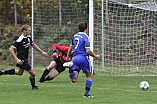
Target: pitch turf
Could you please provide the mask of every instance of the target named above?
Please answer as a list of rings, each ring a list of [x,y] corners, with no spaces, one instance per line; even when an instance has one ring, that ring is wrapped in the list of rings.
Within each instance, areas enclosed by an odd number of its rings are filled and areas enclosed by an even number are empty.
[[[74,84],[70,83],[70,80],[68,76],[68,72],[66,69],[66,71],[62,73],[53,80],[48,82],[36,84],[38,87],[39,85],[40,90],[32,90],[29,81],[29,75],[26,71],[22,76],[10,75],[6,75],[0,76],[0,104],[144,104],[156,104],[157,100],[157,77],[155,76],[146,76],[148,77],[140,76],[105,76],[101,73],[95,71],[95,75],[93,77],[93,82],[90,94],[94,96],[93,98],[85,98],[83,97],[84,93],[84,89],[86,77],[85,76],[81,71],[79,76],[78,83]],[[150,83],[150,88],[146,91],[142,91],[139,87],[140,82],[144,80],[146,80]],[[35,68],[35,69],[36,73],[36,82],[40,77],[43,71],[44,70],[36,70],[39,68]],[[0,69],[4,70],[5,68],[5,67],[1,65]],[[14,67],[6,67],[6,70],[7,69],[12,68]]]

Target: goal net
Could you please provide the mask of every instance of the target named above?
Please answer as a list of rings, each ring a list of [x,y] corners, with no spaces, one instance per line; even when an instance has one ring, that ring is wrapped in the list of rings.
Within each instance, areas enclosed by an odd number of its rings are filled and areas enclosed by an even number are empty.
[[[89,6],[90,2],[93,2],[94,14],[94,28],[88,28],[94,30],[93,41],[93,53],[102,55],[100,59],[93,59],[93,69],[104,72],[105,75],[135,75],[144,75],[153,76],[157,75],[157,47],[156,49],[157,41],[156,43],[157,37],[157,1],[155,0],[34,0],[34,20],[33,24],[34,32],[34,42],[43,50],[49,54],[49,58],[46,58],[36,51],[34,51],[34,65],[43,66],[47,67],[53,59],[51,55],[52,53],[51,45],[56,44],[63,45],[69,47],[72,38],[75,33],[78,32],[77,26],[80,21],[84,21],[88,23],[93,22],[89,20]]]
[[[98,70],[102,70],[108,75],[148,75],[152,76],[157,75],[157,47],[156,49],[157,41],[157,4],[155,0],[107,0],[102,4],[102,1],[103,0],[98,0],[100,1],[95,1],[95,9],[94,11],[95,15],[94,24],[94,32],[94,43],[96,43],[94,46],[94,51],[97,51],[103,55],[101,56],[105,58],[103,59],[105,60],[99,61],[94,60],[94,67]],[[102,50],[99,51],[97,50],[101,48],[104,47],[104,54]],[[102,5],[105,6],[104,7],[102,13]],[[102,32],[103,33],[103,40],[101,37]],[[102,27],[102,23],[103,21],[104,25]],[[101,14],[103,13],[103,17]],[[104,65],[101,64],[104,63]]]
[[[34,42],[43,50],[48,53],[49,57],[47,58],[41,55],[42,54],[34,50],[34,61],[33,59],[34,66],[38,65],[47,67],[52,60],[53,60],[52,53],[52,44],[56,44],[69,47],[73,36],[78,30],[77,26],[80,21],[84,21],[88,23],[88,0],[34,0],[34,20],[33,24],[34,32]],[[60,52],[61,51],[57,51],[58,55]]]

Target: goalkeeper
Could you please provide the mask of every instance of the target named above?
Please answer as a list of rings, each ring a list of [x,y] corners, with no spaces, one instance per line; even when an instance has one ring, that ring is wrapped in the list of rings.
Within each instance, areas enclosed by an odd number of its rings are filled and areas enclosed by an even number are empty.
[[[40,79],[39,81],[38,79],[38,83],[43,83],[41,82],[52,80],[58,75],[66,69],[67,68],[62,65],[66,62],[65,61],[67,56],[67,54],[69,47],[57,45],[58,44],[53,44],[52,47],[53,55],[52,55],[54,59],[44,71]],[[71,83],[76,83],[78,77],[79,71],[75,70],[72,74],[70,73],[69,72],[69,76],[73,76],[69,78],[71,78]],[[53,68],[55,68],[53,72],[48,76],[47,76],[49,73]],[[56,49],[60,51],[62,52],[58,55],[57,56],[57,52]],[[71,52],[70,59],[71,60],[72,58],[72,54]]]

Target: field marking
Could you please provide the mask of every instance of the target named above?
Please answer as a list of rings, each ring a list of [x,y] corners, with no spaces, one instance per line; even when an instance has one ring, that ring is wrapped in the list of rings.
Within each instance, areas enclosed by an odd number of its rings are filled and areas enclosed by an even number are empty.
[[[148,91],[150,90],[145,91],[138,89],[140,90],[131,90],[121,89],[117,89],[105,88],[97,88],[99,89],[112,90],[116,90],[114,91],[118,90],[121,91],[119,90],[124,91],[132,91],[130,92],[134,91],[138,92],[136,91],[141,92],[157,92],[157,91]]]
[[[157,92],[157,91],[148,91],[150,90],[145,91],[138,89],[140,90],[133,90],[127,89],[129,90],[123,89],[119,89],[105,88],[98,88],[94,87],[93,89],[104,90],[109,90],[122,91],[130,91],[131,92],[135,91],[138,92],[136,91],[141,92]],[[72,87],[83,88],[85,87],[79,86],[73,86],[72,84],[72,86],[58,85],[50,84],[52,85],[42,85],[41,83],[41,86],[49,86],[53,87],[51,86],[57,87],[55,86],[60,87]],[[24,85],[28,86],[29,85],[30,87],[30,84],[22,84],[8,83],[0,83],[0,84],[13,85],[21,85],[19,86]]]
[[[8,83],[0,83],[1,84],[13,85],[31,85],[29,84],[20,84]]]

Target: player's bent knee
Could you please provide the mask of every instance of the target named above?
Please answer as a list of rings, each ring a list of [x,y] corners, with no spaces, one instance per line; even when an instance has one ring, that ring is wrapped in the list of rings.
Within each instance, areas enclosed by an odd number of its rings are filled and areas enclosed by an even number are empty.
[[[75,79],[75,72],[73,71],[69,71],[69,75],[70,79]]]
[[[17,73],[17,75],[21,75],[20,76],[24,74],[22,73]]]
[[[17,75],[21,76],[22,74],[21,73],[17,73]]]
[[[35,78],[35,75],[30,75],[30,78]]]
[[[30,74],[31,78],[34,78],[36,74],[34,73],[32,73]]]
[[[35,73],[30,76],[36,77],[35,76],[36,74]]]
[[[72,79],[71,83],[76,83],[78,81],[73,81]]]

